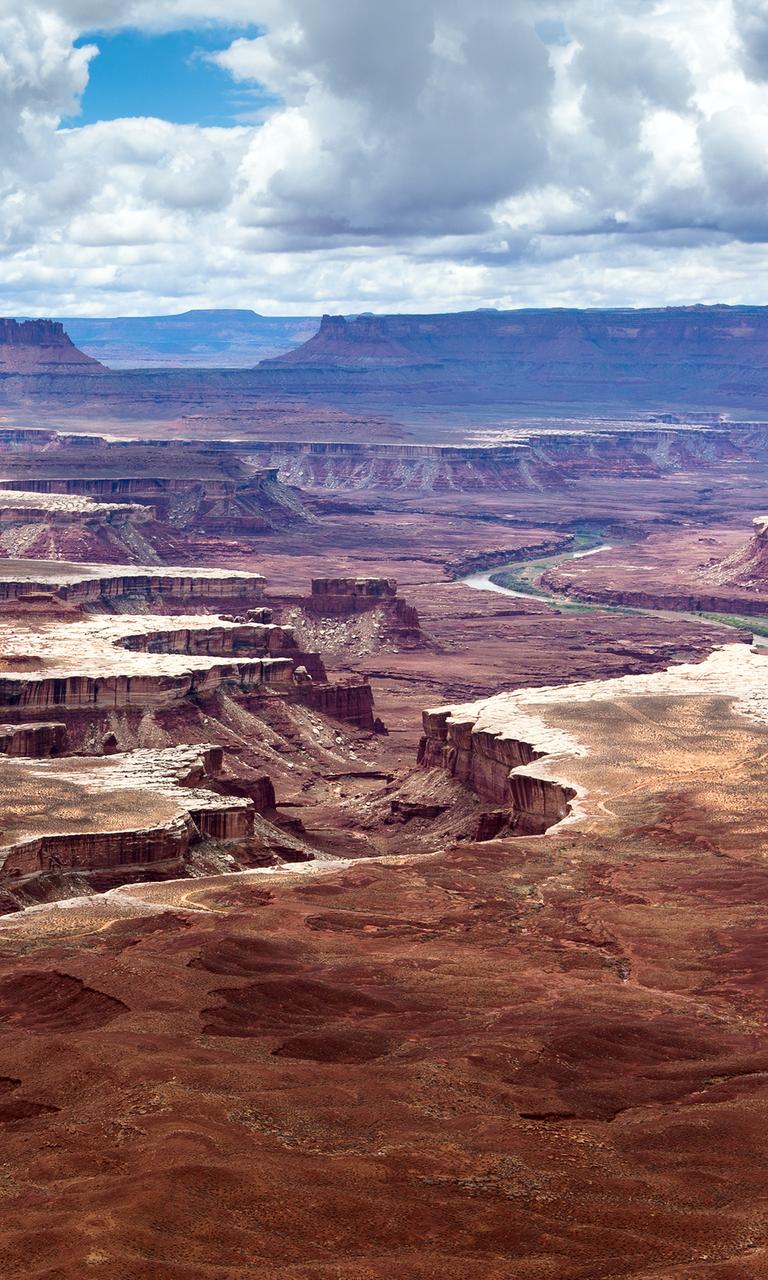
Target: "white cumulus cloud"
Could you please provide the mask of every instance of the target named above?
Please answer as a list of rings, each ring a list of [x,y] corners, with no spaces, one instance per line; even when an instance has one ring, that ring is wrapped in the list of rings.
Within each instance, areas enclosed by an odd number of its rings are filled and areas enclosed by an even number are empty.
[[[138,313],[202,305],[251,306],[270,312],[372,309],[432,310],[474,306],[639,304],[687,301],[761,301],[768,281],[763,261],[768,218],[768,0],[499,0],[218,0],[0,0],[0,309],[7,313]],[[241,35],[211,57],[246,104],[230,127],[208,128],[137,116],[78,127],[76,112],[100,38],[75,43],[86,32],[132,26],[151,34],[215,23],[256,25],[263,35]],[[247,112],[249,90],[272,105]]]

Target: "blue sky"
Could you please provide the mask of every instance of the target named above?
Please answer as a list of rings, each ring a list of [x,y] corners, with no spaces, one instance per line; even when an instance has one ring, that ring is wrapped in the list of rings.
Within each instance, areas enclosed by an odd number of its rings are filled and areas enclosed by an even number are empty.
[[[135,116],[154,116],[179,124],[196,124],[204,126],[225,126],[253,120],[262,106],[276,100],[254,88],[236,85],[228,73],[208,59],[206,55],[226,48],[238,37],[254,38],[260,33],[258,28],[217,25],[158,34],[129,29],[112,32],[87,32],[76,41],[77,46],[96,45],[101,53],[91,62],[88,84],[83,95],[80,114],[65,121],[69,125],[80,125]]]
[[[9,314],[167,314],[199,307],[246,307],[271,315],[472,309],[476,306],[656,305],[675,302],[765,302],[768,288],[768,0],[447,0],[0,0],[0,311]]]

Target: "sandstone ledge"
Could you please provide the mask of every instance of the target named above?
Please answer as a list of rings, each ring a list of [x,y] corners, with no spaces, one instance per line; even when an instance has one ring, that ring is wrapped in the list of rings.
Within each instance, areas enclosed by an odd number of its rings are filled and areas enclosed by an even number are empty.
[[[715,769],[719,745],[742,721],[751,723],[753,735],[761,739],[768,721],[768,654],[735,643],[717,650],[701,663],[676,665],[657,673],[627,676],[560,687],[522,689],[466,704],[432,709],[423,713],[424,733],[419,750],[419,764],[426,768],[440,767],[468,785],[482,798],[506,809],[511,827],[522,832],[542,834],[566,819],[572,823],[615,818],[641,777],[656,777],[660,788],[669,784],[677,773],[686,776],[686,753],[695,752],[696,760],[712,754]]]
[[[216,793],[208,787],[216,783],[222,768],[222,749],[214,746],[186,746],[159,750],[144,749],[105,757],[68,757],[56,760],[19,761],[0,757],[0,788],[9,799],[4,803],[0,833],[0,871],[5,877],[57,870],[89,869],[181,859],[200,838],[234,839],[252,833],[255,807],[251,798]]]
[[[127,598],[132,599],[175,601],[205,606],[206,602],[227,600],[242,602],[246,594],[255,601],[263,597],[265,581],[263,575],[234,569],[176,568],[147,566],[135,567],[34,560],[0,560],[0,600],[20,599],[35,593],[49,593],[59,599],[81,605],[104,605]]]

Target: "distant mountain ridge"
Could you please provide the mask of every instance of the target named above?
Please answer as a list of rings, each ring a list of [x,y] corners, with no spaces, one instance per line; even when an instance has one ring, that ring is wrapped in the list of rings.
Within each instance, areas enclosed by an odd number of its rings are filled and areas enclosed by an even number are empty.
[[[454,422],[512,417],[682,411],[768,419],[768,307],[697,306],[650,309],[480,311],[429,315],[325,316],[322,321],[257,317],[253,313],[208,311],[180,317],[144,318],[155,326],[155,363],[107,369],[74,346],[58,321],[5,322],[6,341],[0,341],[1,403],[44,402],[53,409],[77,407],[87,414],[167,416],[220,414],[227,423],[260,421],[265,412],[308,438],[339,411],[347,424],[391,417],[397,430],[414,421]],[[258,324],[306,326],[312,336],[286,353],[247,367],[225,363],[221,349],[232,355],[231,325],[239,333]],[[189,325],[193,334],[207,333],[209,365],[191,350]],[[163,342],[180,343],[188,354],[178,359],[161,351]],[[167,321],[188,326],[184,335],[169,336]]]
[[[206,309],[189,311],[175,315],[107,318],[65,317],[61,321],[75,343],[91,356],[113,369],[162,367],[237,368],[252,367],[265,358],[277,356],[302,343],[317,331],[318,317],[281,317],[263,316],[249,309]]]
[[[529,309],[509,311],[482,310],[439,314],[360,315],[352,318],[324,314],[318,332],[304,344],[267,363],[274,365],[440,364],[445,362],[508,361],[526,359],[595,359],[596,354],[650,357],[669,356],[671,343],[680,355],[722,355],[724,347],[742,356],[757,349],[761,362],[768,364],[768,307],[695,306],[646,309]]]

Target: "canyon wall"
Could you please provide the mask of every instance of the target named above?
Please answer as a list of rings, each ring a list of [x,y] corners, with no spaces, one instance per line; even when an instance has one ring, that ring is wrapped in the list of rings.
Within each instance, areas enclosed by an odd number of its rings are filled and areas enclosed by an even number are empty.
[[[15,562],[10,560],[0,564],[0,600],[28,600],[33,597],[54,598],[80,606],[96,606],[102,609],[123,601],[141,602],[154,606],[161,604],[166,611],[205,609],[220,604],[242,603],[246,594],[249,601],[263,598],[264,580],[261,575],[232,570],[156,569],[149,567],[117,569],[108,566],[28,560]]]
[[[26,723],[0,725],[0,754],[16,757],[43,758],[65,754],[68,748],[68,735],[66,723],[61,722],[34,722]]]
[[[174,675],[155,675],[149,670],[143,675],[73,675],[64,677],[37,675],[0,676],[0,706],[5,714],[14,709],[26,714],[33,710],[46,712],[51,708],[83,709],[115,709],[137,706],[158,708],[171,706],[190,698],[210,697],[224,686],[230,685],[244,693],[267,686],[291,686],[294,664],[290,659],[249,659],[231,664],[214,662],[203,669],[184,671]]]
[[[365,732],[373,732],[375,728],[374,705],[372,689],[367,682],[358,677],[329,684],[309,683],[297,685],[293,692],[293,699],[329,717],[343,721]]]
[[[34,764],[0,758],[0,782],[13,799],[4,816],[4,828],[0,836],[0,873],[11,878],[49,872],[168,862],[180,863],[193,842],[203,839],[232,840],[246,837],[252,832],[255,807],[251,798],[229,795],[221,784],[222,752],[218,746],[183,746],[161,750],[144,749],[103,758],[71,757]],[[25,803],[30,783],[43,801],[67,796],[66,809],[48,814]]]
[[[159,477],[148,475],[88,475],[82,447],[66,443],[52,455],[38,460],[21,475],[0,480],[0,490],[46,495],[53,499],[59,495],[94,499],[93,506],[105,505],[120,506],[126,516],[133,511],[132,519],[148,521],[153,518],[166,526],[165,532],[184,531],[249,535],[266,533],[312,521],[313,517],[298,493],[279,481],[277,467],[263,467],[234,478],[190,475]],[[93,460],[101,470],[110,461],[112,471],[117,458],[113,453]],[[126,457],[136,463],[136,450],[128,450]],[[58,464],[62,474],[41,474],[42,470],[54,471]],[[237,459],[232,459],[232,467],[237,470]],[[198,469],[206,465],[198,460]]]
[[[757,426],[745,425],[742,431],[726,426],[654,425],[637,423],[627,428],[592,423],[587,430],[575,423],[561,430],[517,430],[515,443],[499,445],[417,445],[280,441],[247,445],[247,457],[254,465],[278,467],[282,481],[313,490],[460,492],[557,489],[582,476],[609,475],[656,477],[694,464],[698,467],[743,456],[768,456],[768,433]]]
[[[503,821],[488,828],[488,834],[495,834],[501,827],[523,834],[541,834],[567,816],[575,791],[566,785],[525,772],[525,767],[546,754],[528,742],[498,730],[483,730],[476,727],[481,704],[425,711],[423,715],[424,735],[419,746],[418,763],[424,769],[440,768],[465,784],[481,798],[502,810]]]

